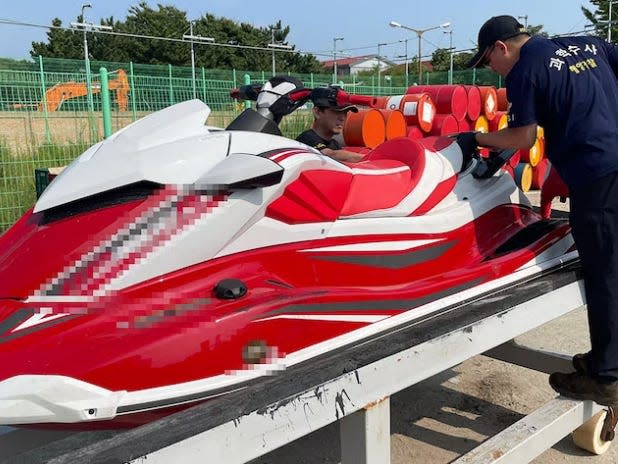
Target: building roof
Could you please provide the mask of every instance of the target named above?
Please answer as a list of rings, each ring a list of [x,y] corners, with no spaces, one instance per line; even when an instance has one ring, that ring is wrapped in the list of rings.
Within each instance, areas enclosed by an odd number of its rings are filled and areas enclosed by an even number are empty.
[[[367,55],[352,57],[343,58],[337,59],[337,66],[353,66],[359,63],[373,59],[377,59],[379,55],[375,54],[370,54],[372,55]],[[328,60],[321,62],[322,68],[332,68],[334,64],[334,60]],[[396,64],[388,60],[383,57],[378,58],[384,63],[386,63],[391,66]]]

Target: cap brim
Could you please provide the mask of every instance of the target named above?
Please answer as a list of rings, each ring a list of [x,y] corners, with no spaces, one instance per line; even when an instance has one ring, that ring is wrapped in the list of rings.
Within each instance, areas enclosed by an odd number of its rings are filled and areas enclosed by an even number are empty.
[[[482,48],[484,49],[478,51],[474,56],[468,63],[466,67],[469,68],[476,68],[480,66],[481,66],[482,62],[489,47]]]
[[[348,106],[343,106],[335,108],[331,108],[334,109],[336,111],[348,111],[348,110],[356,113],[358,112],[358,108],[356,106],[350,105],[346,105]]]

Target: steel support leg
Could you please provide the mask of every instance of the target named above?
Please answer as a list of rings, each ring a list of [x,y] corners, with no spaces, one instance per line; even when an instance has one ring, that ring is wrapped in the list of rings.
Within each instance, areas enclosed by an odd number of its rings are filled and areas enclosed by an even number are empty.
[[[390,399],[388,397],[376,403],[351,415],[344,417],[340,422],[341,456],[341,464],[385,464],[390,463]]]

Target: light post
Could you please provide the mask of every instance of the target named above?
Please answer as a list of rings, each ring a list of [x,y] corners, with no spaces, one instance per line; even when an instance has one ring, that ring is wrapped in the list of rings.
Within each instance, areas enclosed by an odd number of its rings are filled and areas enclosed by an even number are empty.
[[[451,26],[448,31],[443,31],[443,33],[448,33],[449,35],[449,61],[450,59],[449,65],[448,84],[452,86],[453,80],[453,56],[452,35],[453,31]]]
[[[393,27],[402,28],[413,32],[417,34],[418,40],[418,58],[419,64],[418,66],[419,84],[421,83],[422,69],[421,46],[421,41],[422,35],[426,32],[440,28],[444,29],[450,26],[450,22],[446,22],[440,25],[424,29],[415,29],[402,24],[396,21],[390,21],[390,26]]]
[[[192,83],[193,99],[197,98],[196,89],[195,61],[194,42],[210,43],[214,43],[215,39],[211,37],[203,37],[199,35],[194,35],[193,30],[193,22],[190,22],[190,34],[185,34],[182,36],[183,40],[189,40],[191,45],[191,55],[192,77]]]
[[[405,47],[404,51],[405,55],[405,83],[406,89],[409,85],[409,73],[408,52],[408,42],[409,38],[404,40]]]
[[[345,38],[341,37],[336,37],[334,38],[333,39],[333,84],[337,84],[337,52],[336,48],[337,44],[337,41],[341,41]]]
[[[381,88],[381,56],[380,52],[381,46],[384,46],[388,44],[386,43],[378,43],[377,46],[378,53],[377,57],[378,63],[378,92],[380,92]]]
[[[527,31],[528,27],[528,15],[526,14],[527,15],[523,15],[516,17],[519,19],[523,19],[524,21],[524,26]]]
[[[84,56],[86,80],[86,85],[88,109],[91,113],[94,111],[91,84],[91,80],[89,56],[87,37],[87,30],[106,30],[111,31],[112,29],[110,26],[96,25],[92,23],[87,23],[85,19],[85,8],[92,8],[91,4],[81,4],[81,15],[82,21],[81,23],[75,22],[70,23],[72,27],[82,29],[83,31]]]

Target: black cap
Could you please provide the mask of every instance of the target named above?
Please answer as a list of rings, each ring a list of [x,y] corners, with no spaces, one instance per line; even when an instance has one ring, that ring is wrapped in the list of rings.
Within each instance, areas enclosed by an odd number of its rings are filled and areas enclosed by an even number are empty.
[[[312,90],[310,97],[315,107],[331,109],[337,111],[347,111],[358,112],[356,106],[348,104],[338,99],[339,87],[329,86],[331,87],[319,87]]]
[[[469,68],[477,67],[483,64],[486,52],[499,40],[503,41],[522,34],[528,34],[524,26],[517,21],[514,17],[507,15],[502,15],[493,17],[486,21],[481,28],[478,35],[478,51],[474,57],[470,60],[467,66]]]

